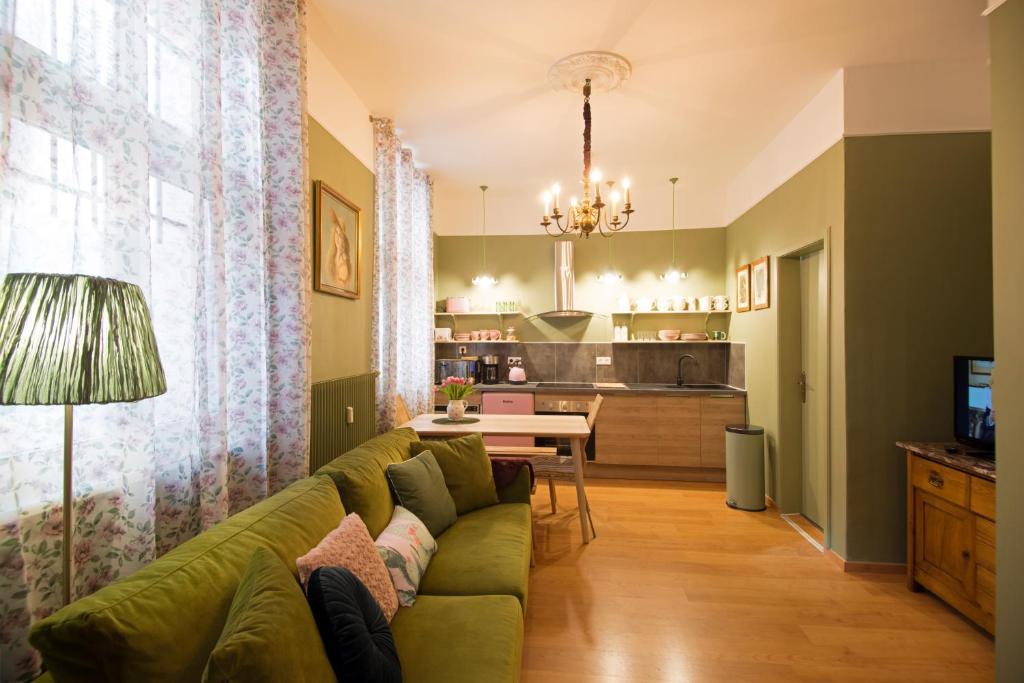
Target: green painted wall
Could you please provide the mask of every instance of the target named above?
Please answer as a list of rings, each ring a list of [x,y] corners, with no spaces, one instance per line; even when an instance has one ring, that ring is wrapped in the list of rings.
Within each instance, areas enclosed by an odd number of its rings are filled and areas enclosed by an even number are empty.
[[[608,313],[618,309],[618,297],[699,296],[725,294],[725,229],[676,230],[677,266],[688,273],[688,278],[675,285],[666,284],[657,277],[671,265],[672,231],[626,231],[609,239],[596,236],[583,240],[575,238],[575,307],[599,313]],[[441,236],[435,242],[436,289],[438,298],[461,295],[471,296],[475,306],[503,299],[519,299],[527,315],[550,310],[554,304],[554,238],[545,235],[489,236],[487,240],[487,267],[499,284],[493,288],[483,289],[472,286],[472,277],[482,270],[481,237]],[[509,318],[506,323],[516,326],[519,338],[524,341],[611,341],[613,325],[629,322],[602,316],[579,320]],[[703,330],[703,316],[674,316],[639,319],[639,329],[677,328],[688,330]],[[607,269],[610,260],[625,279],[619,284],[607,285],[597,281],[597,276]],[[496,326],[495,317],[459,319],[459,325],[468,330]],[[719,315],[712,322],[712,329],[728,329],[727,319]],[[438,326],[450,326],[450,319],[441,319]]]
[[[989,31],[991,52],[993,215],[995,353],[994,402],[998,422],[997,571],[996,644],[997,680],[1005,683],[1024,680],[1024,599],[1021,578],[1024,574],[1024,545],[1020,541],[1024,520],[1024,498],[1018,493],[1024,489],[1024,403],[1019,392],[1024,382],[1024,307],[1021,301],[1021,257],[1024,253],[1024,0],[1010,0],[990,14]]]
[[[322,180],[362,209],[362,244],[361,299],[354,300],[314,291],[312,297],[312,382],[364,373],[370,370],[370,335],[374,233],[374,174],[332,136],[314,118],[308,117],[309,135],[308,144],[310,180]]]
[[[991,256],[991,136],[987,133],[950,134],[900,135],[850,138],[845,141],[845,214],[847,469],[847,559],[898,562],[905,561],[905,460],[895,440],[952,440],[952,356],[959,354],[992,354]]]
[[[834,312],[843,310],[844,158],[844,145],[840,141],[727,227],[725,267],[730,298],[735,298],[734,270],[740,266],[766,254],[771,257],[772,306],[767,309],[733,314],[731,326],[732,339],[746,342],[746,361],[750,422],[765,427],[768,449],[769,493],[783,510],[793,511],[799,508],[799,489],[794,486],[783,492],[779,485],[786,467],[799,468],[799,427],[782,426],[779,407],[780,385],[779,366],[780,350],[778,293],[775,284],[778,280],[778,258],[816,242],[824,240],[831,266],[831,305]],[[831,490],[832,547],[842,554],[845,550],[845,393],[843,316],[833,314],[830,329],[832,348],[831,383],[831,444],[833,460]]]

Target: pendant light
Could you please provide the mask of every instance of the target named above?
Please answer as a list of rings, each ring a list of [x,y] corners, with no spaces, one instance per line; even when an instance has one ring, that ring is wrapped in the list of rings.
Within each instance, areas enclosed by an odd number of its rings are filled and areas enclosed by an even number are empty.
[[[676,264],[676,184],[678,181],[678,177],[673,177],[668,180],[672,185],[672,261],[671,268],[661,275],[660,279],[666,282],[675,283],[687,277],[686,273],[677,269]]]
[[[491,287],[497,284],[497,280],[488,273],[487,268],[486,245],[486,191],[489,187],[481,184],[480,188],[482,195],[482,273],[473,278],[472,283],[474,286],[485,287]]]
[[[608,249],[608,267],[606,271],[598,276],[598,281],[604,284],[609,285],[623,281],[623,275],[614,270],[613,255],[611,243],[612,239],[612,235],[607,235]]]

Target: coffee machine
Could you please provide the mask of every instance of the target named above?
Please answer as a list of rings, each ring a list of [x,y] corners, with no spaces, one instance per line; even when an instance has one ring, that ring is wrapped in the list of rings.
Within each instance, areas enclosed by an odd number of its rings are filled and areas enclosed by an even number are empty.
[[[483,384],[495,384],[499,383],[499,357],[495,355],[485,355],[481,358],[482,370],[482,378]]]

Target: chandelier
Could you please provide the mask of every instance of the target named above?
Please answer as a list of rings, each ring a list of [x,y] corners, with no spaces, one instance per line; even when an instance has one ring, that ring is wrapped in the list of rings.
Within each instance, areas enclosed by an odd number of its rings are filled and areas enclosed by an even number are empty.
[[[590,99],[593,79],[588,75],[583,81],[582,91],[584,99],[583,114],[584,125],[583,140],[582,201],[572,196],[567,212],[563,214],[560,207],[561,187],[557,184],[543,194],[544,211],[541,223],[547,234],[556,237],[573,233],[586,239],[596,230],[603,236],[607,237],[625,228],[633,212],[629,178],[624,178],[621,183],[624,196],[615,189],[615,181],[605,181],[607,189],[603,197],[601,188],[602,178],[600,171],[591,167],[591,114]],[[620,56],[604,52],[574,54],[562,60],[549,71],[549,79],[562,81],[563,86],[574,87],[578,82],[573,77],[583,69],[592,70],[599,69],[598,74],[603,89],[611,89],[629,76],[631,69],[628,62]]]

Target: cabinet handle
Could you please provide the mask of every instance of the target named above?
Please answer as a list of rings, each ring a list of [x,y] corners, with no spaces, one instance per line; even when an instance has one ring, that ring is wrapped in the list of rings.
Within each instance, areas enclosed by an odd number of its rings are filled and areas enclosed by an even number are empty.
[[[944,487],[944,480],[936,471],[930,471],[928,478],[928,483],[934,487],[940,489]]]

